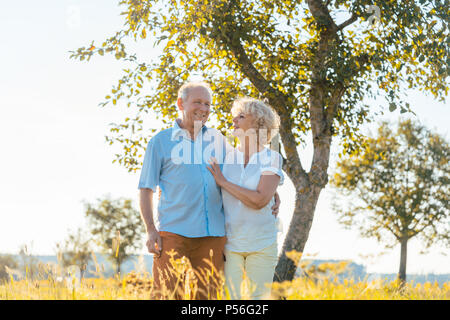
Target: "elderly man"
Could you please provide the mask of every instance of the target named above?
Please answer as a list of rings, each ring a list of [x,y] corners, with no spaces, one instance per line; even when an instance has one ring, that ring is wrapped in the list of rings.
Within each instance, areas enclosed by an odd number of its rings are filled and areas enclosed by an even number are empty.
[[[221,290],[218,276],[224,268],[225,225],[221,191],[207,168],[209,157],[214,156],[220,163],[225,155],[227,146],[225,137],[217,130],[204,126],[210,113],[212,93],[207,83],[193,83],[182,85],[178,94],[177,105],[182,115],[182,119],[177,119],[171,128],[161,131],[149,141],[146,152],[139,182],[141,215],[146,227],[148,236],[147,247],[149,252],[154,254],[153,270],[156,298],[163,298],[169,292],[174,298],[181,299],[184,285],[179,283],[170,271],[170,253],[172,249],[177,253],[173,258],[187,257],[197,277],[198,291],[195,299],[207,299],[217,296],[217,290]],[[158,207],[158,225],[154,225],[152,198],[157,186],[161,187],[161,195]],[[204,260],[209,260],[216,271],[207,283],[201,277],[205,270],[211,270],[211,265]],[[277,213],[279,205],[278,198],[273,210]]]

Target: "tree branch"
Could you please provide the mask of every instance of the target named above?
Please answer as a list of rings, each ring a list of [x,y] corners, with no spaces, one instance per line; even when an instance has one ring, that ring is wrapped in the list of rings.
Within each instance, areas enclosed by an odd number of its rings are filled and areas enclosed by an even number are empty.
[[[338,26],[338,30],[342,30],[346,27],[350,25],[355,22],[358,18],[358,15],[356,13],[352,13],[351,17],[347,20]]]
[[[318,23],[325,26],[331,30],[335,32],[338,28],[333,20],[327,7],[321,0],[307,0],[307,3],[310,11],[313,16]]]
[[[307,176],[305,171],[301,164],[297,150],[297,144],[292,134],[293,123],[290,117],[289,104],[287,97],[281,92],[273,88],[270,84],[258,71],[250,60],[240,42],[234,41],[229,43],[229,47],[238,61],[238,64],[241,70],[257,89],[267,97],[270,105],[274,107],[278,111],[282,125],[279,130],[286,154],[287,160],[293,165],[289,166],[284,166],[291,179],[306,178]],[[288,168],[298,168],[292,171]]]
[[[297,144],[293,135],[292,136],[293,121],[290,116],[290,99],[285,94],[271,86],[270,82],[258,71],[245,51],[241,43],[239,28],[235,23],[228,23],[226,27],[223,25],[219,25],[221,21],[214,21],[218,23],[217,27],[222,29],[226,28],[223,33],[219,36],[220,40],[224,43],[233,54],[237,62],[237,66],[256,88],[260,92],[268,99],[270,105],[279,113],[281,124],[279,131],[281,136],[287,160],[290,165],[284,167],[290,178],[294,180],[298,180],[300,185],[308,183],[308,177],[301,163],[297,150]]]

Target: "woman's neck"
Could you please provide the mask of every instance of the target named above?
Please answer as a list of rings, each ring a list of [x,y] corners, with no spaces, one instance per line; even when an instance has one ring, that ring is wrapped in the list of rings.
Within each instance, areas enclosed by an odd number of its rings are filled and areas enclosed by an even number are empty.
[[[264,145],[260,144],[257,140],[255,141],[250,141],[249,137],[245,135],[245,140],[243,144],[241,140],[240,142],[239,151],[243,153],[244,155],[245,164],[247,164],[249,160],[252,155],[261,151],[264,149]]]

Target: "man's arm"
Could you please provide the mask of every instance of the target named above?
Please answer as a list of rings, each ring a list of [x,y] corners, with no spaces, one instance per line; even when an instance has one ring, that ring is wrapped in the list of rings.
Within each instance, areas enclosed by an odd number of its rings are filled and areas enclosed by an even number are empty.
[[[140,210],[141,216],[144,222],[147,233],[147,241],[146,243],[149,253],[152,253],[158,256],[161,254],[162,246],[162,242],[159,233],[154,224],[153,217],[153,190],[151,189],[144,188],[140,190]]]

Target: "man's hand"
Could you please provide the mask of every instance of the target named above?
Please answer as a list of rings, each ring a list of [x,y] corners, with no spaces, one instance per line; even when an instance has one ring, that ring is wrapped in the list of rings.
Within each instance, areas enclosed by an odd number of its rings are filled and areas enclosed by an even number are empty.
[[[140,210],[141,216],[146,226],[147,234],[147,240],[146,244],[149,253],[152,253],[159,257],[162,251],[162,241],[158,231],[155,227],[153,221],[153,210],[152,212],[153,205],[153,190],[148,188],[141,188],[140,191]]]
[[[147,240],[146,245],[148,249],[148,252],[154,254],[158,257],[159,257],[162,251],[162,241],[158,231],[156,229],[152,229],[147,231]]]
[[[276,192],[274,196],[275,200],[275,204],[273,205],[271,209],[272,209],[272,213],[276,218],[279,212],[279,207],[281,202],[280,199],[278,192]]]

